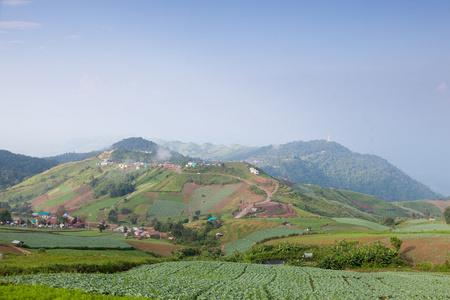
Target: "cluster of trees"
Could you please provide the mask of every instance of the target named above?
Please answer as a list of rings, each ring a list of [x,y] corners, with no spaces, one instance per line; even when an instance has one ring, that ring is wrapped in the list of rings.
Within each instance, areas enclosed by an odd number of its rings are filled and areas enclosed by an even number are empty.
[[[57,162],[18,154],[15,154],[5,150],[0,150],[0,190],[4,189],[11,186],[15,185],[21,182],[27,178],[33,176],[51,168],[57,165]]]
[[[386,201],[402,201],[420,199],[435,199],[440,197],[426,186],[416,181],[380,157],[373,155],[355,153],[339,144],[322,141],[312,141],[308,142],[294,142],[276,147],[272,146],[262,147],[243,155],[234,157],[234,160],[259,161],[262,168],[269,174],[275,177],[283,177],[297,183],[312,184],[322,186],[355,191],[376,196]]]
[[[125,174],[123,173],[115,172],[113,173],[109,173],[99,179],[92,177],[91,180],[91,185],[94,191],[93,197],[96,198],[109,194],[111,198],[116,198],[121,197],[133,192],[135,190],[135,186],[132,182],[138,174],[130,173]]]
[[[189,221],[185,219],[184,223],[181,221],[174,223],[169,220],[163,223],[156,219],[154,219],[150,222],[150,226],[154,227],[155,230],[162,232],[170,232],[171,236],[175,238],[176,243],[189,245],[194,246],[217,246],[218,242],[209,234],[212,230],[222,227],[220,220],[217,219],[212,222],[208,220],[203,223],[201,227],[197,228],[187,227],[183,225]]]
[[[450,224],[450,206],[446,207],[446,208],[444,212],[444,218],[447,224]]]

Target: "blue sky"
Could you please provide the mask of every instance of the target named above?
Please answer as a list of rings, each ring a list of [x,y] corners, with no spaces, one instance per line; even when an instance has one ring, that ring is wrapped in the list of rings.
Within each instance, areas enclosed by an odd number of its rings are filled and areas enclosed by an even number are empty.
[[[450,1],[213,1],[85,0],[0,0],[0,99],[1,103],[0,148],[23,154],[41,156],[100,147],[131,136],[201,143],[261,145],[281,144],[297,140],[332,139],[357,152],[379,155],[438,192],[450,195],[449,120],[450,104]]]

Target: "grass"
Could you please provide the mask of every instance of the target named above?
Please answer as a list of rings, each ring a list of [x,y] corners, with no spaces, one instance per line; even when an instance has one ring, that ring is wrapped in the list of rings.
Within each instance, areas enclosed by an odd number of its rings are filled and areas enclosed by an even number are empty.
[[[163,194],[161,194],[157,197],[157,201],[158,200],[173,201],[182,203],[183,202],[183,198],[181,197],[171,196]]]
[[[349,224],[353,224],[353,225],[365,227],[373,230],[377,230],[381,231],[390,229],[390,227],[386,226],[373,222],[365,220],[354,218],[333,218],[336,222]]]
[[[181,215],[185,208],[186,208],[186,204],[173,201],[159,200],[155,200],[148,213],[148,217],[149,219],[165,217],[173,216],[177,215]]]
[[[103,217],[103,214],[106,218],[110,209],[116,207],[121,203],[123,202],[123,197],[118,197],[120,198],[108,198],[100,200],[94,203],[92,203],[88,206],[82,208],[75,213],[79,215],[84,214],[85,214],[89,216],[89,221],[94,222],[98,221],[98,217]]]
[[[450,233],[450,225],[434,222],[436,223],[429,223],[423,224],[425,223],[416,224],[409,226],[395,229],[394,231],[397,232],[416,232],[437,231],[449,231]]]
[[[62,195],[48,200],[44,202],[46,208],[50,208],[56,205],[61,204],[65,202],[78,196],[78,195],[73,192],[68,192]]]
[[[186,208],[185,212],[193,213],[195,211],[199,210],[203,213],[208,213],[212,209],[218,204],[230,195],[240,187],[238,186],[210,186],[208,187],[204,187],[196,189],[194,198],[191,200]]]

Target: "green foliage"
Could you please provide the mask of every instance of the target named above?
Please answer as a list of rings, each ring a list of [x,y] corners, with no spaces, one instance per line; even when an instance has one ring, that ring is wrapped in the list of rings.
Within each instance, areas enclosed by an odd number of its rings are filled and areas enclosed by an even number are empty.
[[[398,251],[399,251],[403,242],[400,238],[396,237],[390,237],[390,244]]]
[[[447,224],[450,224],[450,206],[446,207],[446,208],[443,215],[444,215],[444,218]]]
[[[12,282],[16,284],[39,284],[48,286],[88,291],[94,294],[102,294],[163,299],[291,299],[448,299],[449,276],[440,274],[411,274],[402,272],[366,273],[326,270],[314,268],[262,265],[242,263],[233,263],[209,261],[181,261],[141,266],[130,271],[114,274],[43,274],[27,276],[3,277],[1,281]]]
[[[254,193],[260,195],[264,195],[262,196],[267,197],[267,193],[265,191],[258,187],[254,185],[250,185],[252,186],[249,186],[248,190],[253,192]]]
[[[0,211],[0,222],[5,223],[12,220],[10,211],[7,209],[3,209],[1,210]]]
[[[138,173],[124,173],[111,171],[106,175],[99,179],[95,178],[91,183],[94,191],[93,195],[95,199],[108,194],[113,198],[121,197],[133,192],[135,190],[135,186],[131,182],[137,177]]]
[[[249,153],[238,154],[230,159],[234,160],[259,161],[258,166],[271,176],[286,178],[296,183],[313,184],[325,187],[331,187],[359,192],[376,196],[386,201],[401,201],[419,199],[435,199],[440,197],[426,186],[413,179],[397,168],[390,164],[384,159],[374,155],[355,153],[337,143],[319,140],[307,142],[294,142],[275,147],[275,146],[260,147]]]
[[[33,176],[51,168],[57,165],[57,163],[53,161],[49,161],[44,159],[31,157],[23,155],[15,154],[5,150],[0,150],[0,190],[4,189],[8,187],[13,186],[23,181],[25,178]]]
[[[438,217],[442,217],[442,213],[438,207],[431,203],[426,200],[415,200],[413,201],[404,201],[394,202],[392,203],[396,205],[410,210],[410,211],[415,213],[420,216],[424,217],[425,213],[427,212],[432,215]]]
[[[363,244],[362,245],[357,242],[351,242],[341,241],[329,249],[330,253],[321,258],[317,266],[321,268],[338,270],[342,270],[347,268],[368,267],[385,267],[391,265],[393,261],[398,255],[398,251],[389,248],[379,242]]]
[[[27,299],[40,299],[44,300],[57,299],[65,299],[96,300],[108,300],[117,299],[130,300],[137,299],[139,298],[129,297],[130,296],[123,297],[103,295],[97,295],[84,291],[70,289],[66,289],[56,288],[39,285],[22,285],[0,284],[0,299],[5,300],[20,300],[24,299],[25,294]]]

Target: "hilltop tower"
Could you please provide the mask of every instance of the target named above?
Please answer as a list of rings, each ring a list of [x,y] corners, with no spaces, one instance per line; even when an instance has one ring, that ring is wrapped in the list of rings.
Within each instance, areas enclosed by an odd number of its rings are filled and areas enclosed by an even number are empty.
[[[330,134],[328,136],[327,142],[332,142],[332,140]]]

